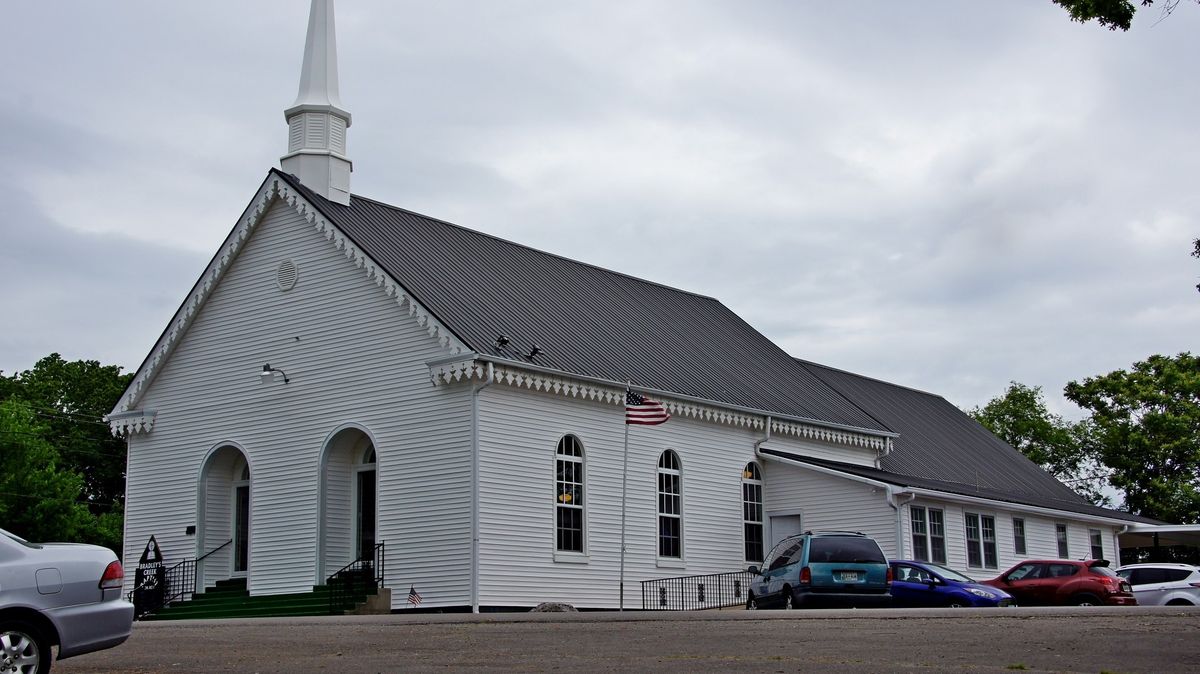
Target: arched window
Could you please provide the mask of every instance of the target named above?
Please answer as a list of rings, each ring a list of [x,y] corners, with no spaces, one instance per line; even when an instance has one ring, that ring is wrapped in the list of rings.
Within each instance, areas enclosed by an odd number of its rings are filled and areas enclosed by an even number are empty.
[[[659,534],[658,557],[663,558],[682,558],[681,484],[681,474],[679,458],[674,451],[666,450],[660,457],[657,474],[658,486],[658,518]]]
[[[556,452],[555,469],[556,551],[584,553],[584,469],[583,452],[580,441],[574,435],[566,435],[559,441]]]
[[[764,549],[763,536],[763,487],[762,478],[759,466],[754,462],[749,462],[744,469],[742,477],[743,515],[745,560],[749,562],[762,562]]]

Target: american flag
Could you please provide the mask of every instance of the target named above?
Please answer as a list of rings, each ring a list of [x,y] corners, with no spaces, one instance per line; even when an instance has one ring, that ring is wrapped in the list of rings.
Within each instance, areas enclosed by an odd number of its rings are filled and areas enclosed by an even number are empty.
[[[627,389],[626,396],[626,424],[643,425],[660,425],[670,419],[670,415],[663,404]]]
[[[415,585],[410,585],[410,591],[408,594],[407,602],[412,605],[418,605],[421,603],[422,599],[418,592],[415,589]]]

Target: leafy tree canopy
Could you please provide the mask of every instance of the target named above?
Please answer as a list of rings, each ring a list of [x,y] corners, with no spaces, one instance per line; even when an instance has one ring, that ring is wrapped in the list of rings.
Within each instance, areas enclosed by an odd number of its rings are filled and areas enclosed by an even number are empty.
[[[1111,506],[1110,499],[1103,494],[1104,477],[1097,475],[1095,460],[1088,438],[1090,427],[1086,422],[1072,423],[1047,410],[1041,387],[1031,387],[1012,381],[1004,394],[989,401],[985,406],[971,409],[969,414],[993,433],[1094,504]]]
[[[125,479],[125,441],[113,437],[103,419],[117,401],[133,375],[122,375],[118,366],[104,366],[96,361],[66,361],[56,352],[38,361],[31,369],[8,377],[0,373],[0,403],[5,404],[7,425],[0,433],[0,441],[5,442],[5,473],[42,476],[18,489],[14,493],[44,494],[44,505],[28,506],[34,499],[25,501],[30,512],[64,503],[75,504],[61,515],[43,518],[37,527],[14,531],[33,540],[70,540],[99,543],[119,550]],[[87,517],[65,514],[82,507]],[[0,510],[0,522],[12,523]]]
[[[1096,453],[1099,461],[1111,471],[1109,483],[1125,492],[1126,508],[1137,514],[1175,523],[1200,523],[1200,356],[1182,353],[1174,358],[1156,355],[1134,364],[1130,370],[1121,370],[1067,384],[1065,396],[1090,413]]]
[[[1066,10],[1073,20],[1083,23],[1094,20],[1111,30],[1128,30],[1138,8],[1132,0],[1051,0]],[[1169,15],[1181,0],[1160,0],[1159,4],[1163,16]],[[1147,7],[1155,4],[1155,0],[1140,0],[1140,6]]]

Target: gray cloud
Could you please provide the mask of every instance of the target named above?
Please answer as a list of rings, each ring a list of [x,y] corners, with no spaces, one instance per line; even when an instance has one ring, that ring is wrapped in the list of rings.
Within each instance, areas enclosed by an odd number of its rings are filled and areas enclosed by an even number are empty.
[[[1127,35],[1073,23],[1052,3],[725,3],[389,2],[338,2],[342,99],[355,116],[349,136],[356,192],[559,254],[716,297],[797,356],[936,392],[963,406],[983,403],[1013,379],[1046,387],[1053,399],[1066,381],[1126,366],[1153,353],[1195,350],[1200,327],[1199,265],[1187,255],[1197,224],[1200,145],[1192,113],[1200,102],[1186,70],[1199,56],[1200,11],[1179,11],[1160,24],[1139,20]],[[0,123],[16,130],[3,144],[2,311],[21,319],[0,344],[0,366],[11,371],[54,349],[136,367],[285,144],[282,112],[295,95],[307,4],[282,0],[184,5],[153,2],[96,3],[81,1],[15,5],[0,32],[0,58],[28,65],[8,73],[0,98]]]

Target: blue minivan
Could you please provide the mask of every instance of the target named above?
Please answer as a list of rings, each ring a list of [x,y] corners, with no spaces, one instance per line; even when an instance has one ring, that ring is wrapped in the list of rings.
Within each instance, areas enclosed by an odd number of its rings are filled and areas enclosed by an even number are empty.
[[[830,606],[851,607],[889,606],[891,602],[890,588],[892,576],[888,561],[876,541],[860,532],[806,532],[784,538],[764,557],[762,569],[753,565],[747,570],[754,574],[746,604],[748,609]]]

